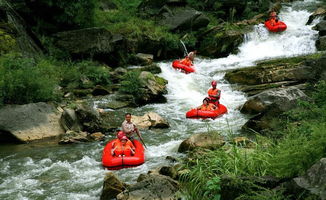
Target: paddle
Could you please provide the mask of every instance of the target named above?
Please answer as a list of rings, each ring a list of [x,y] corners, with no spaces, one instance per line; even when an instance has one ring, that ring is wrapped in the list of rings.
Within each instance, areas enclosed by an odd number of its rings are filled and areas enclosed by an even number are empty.
[[[145,144],[143,139],[140,134],[137,128],[134,126],[134,132],[135,130],[140,140],[146,149],[147,149],[147,148],[146,144]]]
[[[188,54],[188,52],[185,45],[181,39],[180,41],[181,43],[184,48],[184,53],[185,55],[183,56],[187,56]]]

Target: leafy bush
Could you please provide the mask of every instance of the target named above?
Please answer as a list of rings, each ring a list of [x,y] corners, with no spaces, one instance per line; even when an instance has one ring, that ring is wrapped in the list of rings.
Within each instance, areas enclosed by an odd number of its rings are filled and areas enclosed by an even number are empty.
[[[20,104],[43,101],[47,101],[54,100],[58,98],[58,94],[56,93],[55,89],[58,84],[58,80],[55,66],[51,65],[52,64],[45,60],[41,60],[38,62],[36,62],[32,59],[28,58],[24,58],[18,55],[10,55],[1,56],[0,61],[0,84],[1,92],[0,97],[3,103],[9,103]]]
[[[72,30],[72,29],[89,27],[94,25],[94,21],[95,9],[97,6],[97,0],[40,0],[27,4],[28,8],[24,12],[29,12],[28,16],[29,16],[28,20],[32,20],[35,25],[34,28],[36,32],[43,33],[51,33],[66,30]]]
[[[139,78],[140,72],[138,71],[130,71],[123,76],[123,81],[119,82],[121,83],[121,87],[119,89],[120,92],[133,95],[136,99],[140,98],[142,95],[140,91],[141,91],[142,85]]]
[[[82,61],[84,62],[74,63],[70,63],[62,64],[60,68],[60,73],[61,80],[60,85],[64,87],[68,87],[68,89],[85,88],[91,88],[95,86],[96,85],[100,85],[107,86],[111,84],[109,71],[110,72],[109,68],[100,65],[91,61]]]

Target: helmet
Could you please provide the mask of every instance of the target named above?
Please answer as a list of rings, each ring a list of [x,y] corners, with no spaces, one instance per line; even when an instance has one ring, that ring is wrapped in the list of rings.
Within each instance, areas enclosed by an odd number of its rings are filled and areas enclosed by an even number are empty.
[[[216,86],[217,85],[217,81],[213,80],[211,83],[212,86]]]
[[[122,131],[119,131],[117,134],[117,138],[121,140],[125,135],[126,134]]]
[[[127,136],[124,135],[123,138],[122,136],[120,140],[127,140],[128,139]]]

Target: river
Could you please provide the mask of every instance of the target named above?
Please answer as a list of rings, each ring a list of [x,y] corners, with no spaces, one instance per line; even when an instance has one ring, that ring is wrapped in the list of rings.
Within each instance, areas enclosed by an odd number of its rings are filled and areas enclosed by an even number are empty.
[[[276,34],[268,32],[262,24],[254,27],[252,32],[246,35],[245,41],[239,48],[240,50],[238,54],[218,59],[209,59],[195,58],[195,65],[198,72],[191,74],[184,74],[174,70],[171,66],[171,61],[159,63],[163,73],[158,75],[169,81],[168,86],[167,103],[161,104],[151,104],[135,109],[122,109],[119,113],[128,112],[137,115],[142,115],[146,112],[153,111],[159,114],[168,120],[171,127],[163,130],[147,130],[142,132],[148,147],[146,154],[146,163],[138,167],[114,171],[121,180],[132,184],[140,174],[169,163],[165,158],[169,156],[180,158],[185,155],[177,153],[178,146],[186,138],[192,134],[215,130],[224,135],[229,134],[238,134],[241,127],[248,119],[246,115],[240,113],[239,108],[247,99],[245,94],[234,89],[223,77],[228,70],[255,65],[257,61],[279,57],[288,57],[316,52],[315,43],[318,33],[312,29],[312,25],[306,26],[309,17],[316,6],[317,2],[312,0],[305,0],[292,3],[283,7],[279,15],[280,19],[289,26],[285,32]],[[101,142],[67,145],[59,145],[53,142],[45,142],[40,144],[6,145],[0,145],[0,199],[49,199],[86,199],[99,199],[106,170],[101,167],[101,152],[106,142]],[[221,101],[228,109],[228,114],[214,120],[202,120],[186,119],[185,114],[189,109],[201,105],[212,80],[218,80],[217,87],[222,90]],[[107,141],[113,138],[108,136]]]

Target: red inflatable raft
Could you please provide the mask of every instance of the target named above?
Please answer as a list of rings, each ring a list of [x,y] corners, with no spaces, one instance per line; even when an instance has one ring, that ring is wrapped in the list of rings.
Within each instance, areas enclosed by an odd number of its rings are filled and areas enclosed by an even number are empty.
[[[112,156],[111,152],[112,146],[112,145],[115,140],[108,142],[103,151],[102,158],[102,165],[107,168],[109,169],[116,170],[124,168],[133,167],[138,166],[144,163],[145,159],[144,151],[144,147],[143,146],[138,140],[134,139],[133,143],[136,149],[135,151],[135,155],[131,156],[121,156],[123,157]]]
[[[265,21],[265,25],[270,32],[281,32],[285,30],[286,30],[287,26],[284,22],[278,21],[276,24],[272,25],[270,20],[266,20],[268,21]]]
[[[214,119],[226,113],[227,113],[227,109],[224,105],[220,104],[218,105],[218,109],[210,111],[204,111],[196,109],[192,109],[186,113],[186,117],[189,118],[195,118],[193,119],[204,118],[202,119],[210,118]]]
[[[178,69],[187,74],[190,73],[195,72],[195,68],[191,66],[190,66],[180,63],[180,60],[175,60],[174,62],[173,60],[172,66],[174,69]]]

